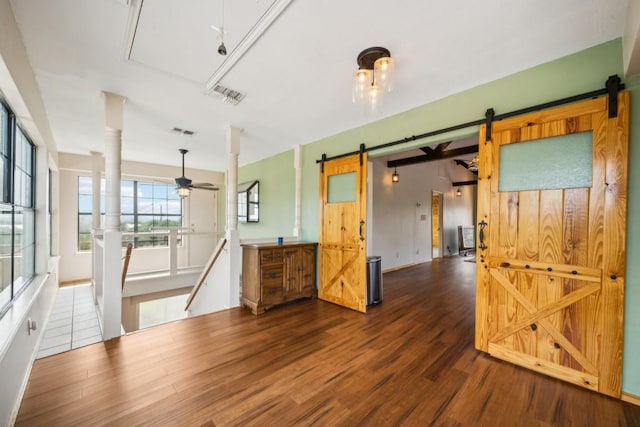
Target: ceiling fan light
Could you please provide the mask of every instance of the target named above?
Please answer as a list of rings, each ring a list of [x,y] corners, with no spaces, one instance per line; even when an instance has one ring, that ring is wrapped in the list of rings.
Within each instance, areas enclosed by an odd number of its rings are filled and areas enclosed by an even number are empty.
[[[188,197],[191,191],[191,188],[187,187],[179,187],[176,189],[178,194],[181,198],[184,198]]]

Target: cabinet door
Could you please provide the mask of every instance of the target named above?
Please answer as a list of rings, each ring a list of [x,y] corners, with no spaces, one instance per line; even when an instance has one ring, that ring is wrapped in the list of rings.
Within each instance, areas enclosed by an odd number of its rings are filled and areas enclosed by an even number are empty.
[[[315,286],[316,273],[315,272],[315,254],[316,250],[315,246],[311,246],[307,247],[300,248],[300,282],[301,292],[307,294],[307,295],[314,290]]]
[[[296,248],[285,249],[284,258],[284,292],[285,298],[294,298],[301,294],[301,289],[299,277],[300,263],[300,249]]]

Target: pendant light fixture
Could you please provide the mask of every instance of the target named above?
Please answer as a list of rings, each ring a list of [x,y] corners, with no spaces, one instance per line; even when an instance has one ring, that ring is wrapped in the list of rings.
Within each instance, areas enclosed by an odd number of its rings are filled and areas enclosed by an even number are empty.
[[[226,32],[224,25],[224,0],[221,0],[221,13],[220,11],[221,19],[221,23],[220,27],[213,26],[212,24],[211,28],[218,33],[218,37],[220,44],[217,50],[218,54],[222,56],[227,56],[227,49],[224,43],[224,39]]]
[[[458,188],[455,194],[456,194],[457,197],[461,197],[462,195],[461,189],[459,186]]]
[[[380,108],[384,92],[389,92],[393,90],[394,84],[394,64],[389,50],[383,47],[371,47],[361,52],[357,58],[358,69],[354,75],[352,94],[352,99],[354,103],[365,103],[367,112],[378,112]]]
[[[398,183],[399,181],[399,174],[397,172],[397,168],[395,168],[393,173],[392,176],[392,183]]]

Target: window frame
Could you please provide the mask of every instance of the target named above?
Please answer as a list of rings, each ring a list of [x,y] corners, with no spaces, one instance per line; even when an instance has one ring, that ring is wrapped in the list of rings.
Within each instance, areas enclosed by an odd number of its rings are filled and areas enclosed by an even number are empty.
[[[7,240],[7,253],[3,256],[0,283],[0,318],[8,311],[14,301],[29,285],[35,276],[36,222],[35,194],[37,172],[36,165],[36,146],[28,134],[18,123],[14,112],[4,99],[0,97],[0,107],[2,114],[0,121],[0,159],[1,164],[0,175],[2,182],[0,189],[0,202],[2,213],[7,215],[10,232],[3,235],[2,240]],[[9,274],[3,271],[5,262],[7,257]],[[21,232],[17,233],[18,228]]]
[[[121,206],[132,205],[131,211],[121,209],[121,231],[138,233],[150,222],[141,220],[149,218],[151,223],[149,229],[160,227],[170,228],[176,226],[169,223],[172,221],[177,222],[179,228],[183,224],[183,206],[180,197],[173,192],[172,184],[161,182],[121,179]],[[81,237],[86,235],[90,236],[91,232],[81,231],[81,217],[92,218],[92,212],[81,210],[81,196],[92,196],[92,192],[81,193],[81,180],[91,181],[91,176],[77,175],[77,194],[78,198],[77,213],[77,252],[90,252],[92,242],[81,242]],[[133,247],[138,249],[143,248],[168,247],[168,236],[146,236],[131,238],[127,237],[122,240],[123,248],[129,243],[133,243]],[[179,213],[159,212],[153,211],[158,202],[161,209],[163,205],[169,206],[172,202],[179,202]],[[104,196],[105,180],[101,177],[101,225],[105,216],[104,205]],[[150,213],[140,208],[145,201],[150,202],[152,208]],[[152,194],[149,196],[141,194],[140,187],[145,188],[150,187]],[[164,187],[159,192],[167,195],[163,197],[155,194],[155,188],[160,186]],[[160,224],[155,224],[155,218],[160,217]],[[124,217],[133,219],[130,221],[122,221]],[[132,195],[127,195],[130,187]]]

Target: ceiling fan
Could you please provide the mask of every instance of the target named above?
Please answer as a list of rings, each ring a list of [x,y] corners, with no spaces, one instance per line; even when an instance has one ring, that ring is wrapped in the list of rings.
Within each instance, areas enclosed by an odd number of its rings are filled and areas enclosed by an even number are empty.
[[[475,174],[478,174],[479,156],[477,155],[470,160],[466,160],[454,159],[456,165],[462,166],[466,169]]]
[[[178,194],[182,197],[187,197],[192,189],[199,189],[212,191],[216,191],[220,189],[213,184],[209,183],[193,183],[191,179],[185,177],[185,156],[189,151],[185,149],[178,149],[182,156],[182,176],[175,178],[176,188]]]

